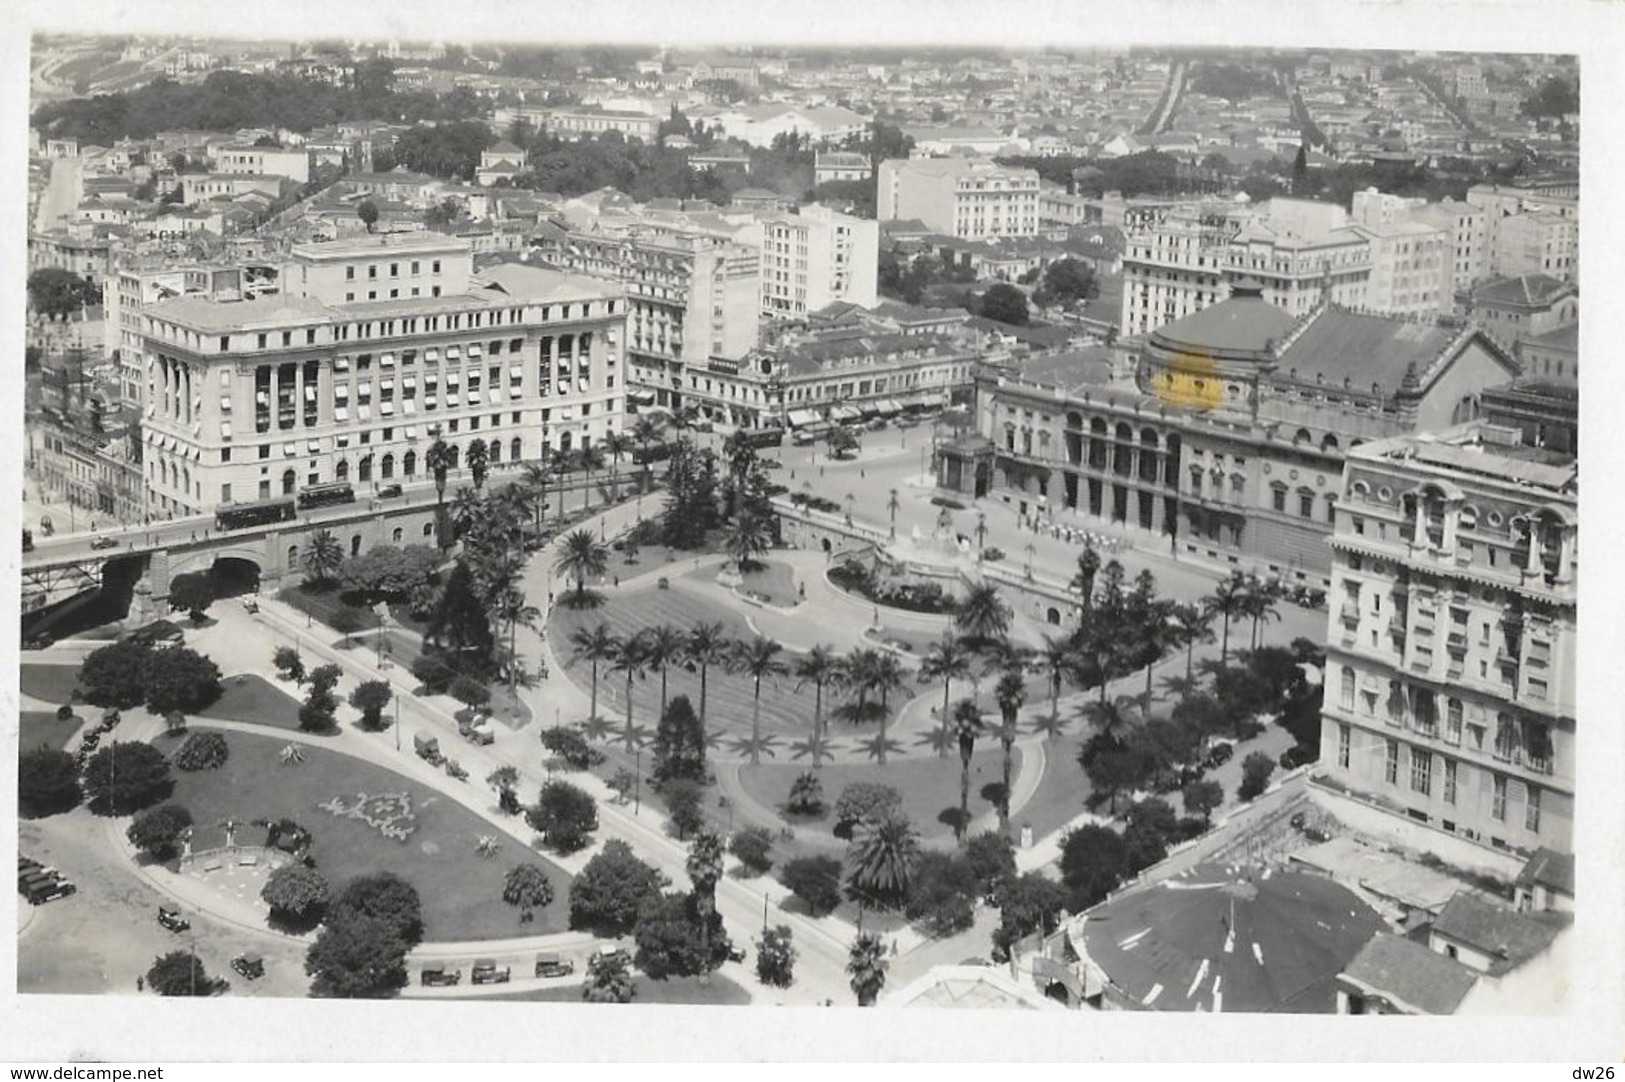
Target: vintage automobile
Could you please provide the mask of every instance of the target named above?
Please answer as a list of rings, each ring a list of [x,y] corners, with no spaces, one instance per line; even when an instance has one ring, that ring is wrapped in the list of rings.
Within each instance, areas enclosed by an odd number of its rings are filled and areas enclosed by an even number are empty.
[[[190,922],[176,909],[160,906],[157,911],[157,923],[174,933],[184,932],[190,928]]]
[[[244,953],[233,958],[231,962],[232,968],[246,979],[251,980],[258,979],[264,975],[264,965],[262,957],[256,953]]]
[[[471,974],[471,983],[475,984],[496,983],[507,983],[511,978],[511,968],[506,966],[498,967],[493,959],[478,959],[474,964]]]
[[[556,952],[538,954],[535,965],[535,977],[554,978],[570,975],[574,972],[574,966],[572,962],[563,958]]]
[[[430,964],[424,966],[421,972],[421,985],[426,986],[454,986],[460,983],[461,977],[461,971],[453,968],[449,968],[442,964]]]

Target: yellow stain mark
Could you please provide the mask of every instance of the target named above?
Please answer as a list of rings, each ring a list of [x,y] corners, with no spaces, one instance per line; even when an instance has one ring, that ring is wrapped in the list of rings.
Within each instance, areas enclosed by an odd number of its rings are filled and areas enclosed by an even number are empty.
[[[1213,409],[1222,405],[1224,397],[1223,383],[1217,362],[1208,354],[1192,351],[1181,351],[1171,355],[1167,367],[1153,377],[1151,391],[1158,399],[1171,405],[1200,410]]]

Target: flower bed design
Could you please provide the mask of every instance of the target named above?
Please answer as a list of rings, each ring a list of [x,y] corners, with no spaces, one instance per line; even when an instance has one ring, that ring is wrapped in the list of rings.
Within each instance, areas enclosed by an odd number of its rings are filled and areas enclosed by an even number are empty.
[[[362,820],[385,836],[404,844],[416,829],[416,815],[412,812],[410,793],[403,792],[372,795],[360,792],[353,803],[347,803],[343,797],[337,796],[316,806],[336,817]]]

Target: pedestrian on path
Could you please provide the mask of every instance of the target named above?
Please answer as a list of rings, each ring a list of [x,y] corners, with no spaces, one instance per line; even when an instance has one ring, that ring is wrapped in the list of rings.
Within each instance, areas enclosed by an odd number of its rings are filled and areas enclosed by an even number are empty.
[[[144,977],[141,975],[137,975],[136,984],[138,993],[144,992]]]

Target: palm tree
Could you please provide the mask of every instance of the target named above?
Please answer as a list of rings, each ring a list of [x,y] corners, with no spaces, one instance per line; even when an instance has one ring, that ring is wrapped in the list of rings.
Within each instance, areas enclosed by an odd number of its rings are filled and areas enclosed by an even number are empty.
[[[788,665],[778,656],[783,650],[782,644],[757,634],[753,639],[740,641],[735,644],[731,665],[733,671],[752,677],[754,684],[754,692],[750,754],[752,766],[759,765],[761,744],[760,731],[760,698],[762,679],[788,674]]]
[[[860,1007],[872,1007],[884,985],[888,966],[880,939],[873,934],[859,934],[850,948],[846,971]]]
[[[586,980],[583,986],[583,998],[586,1002],[601,1003],[629,1003],[635,994],[635,986],[625,954],[612,954],[594,953],[588,963]]]
[[[329,529],[323,528],[311,536],[303,560],[305,568],[319,583],[330,583],[337,575],[345,560],[342,545]]]
[[[442,549],[449,547],[449,542],[445,536],[444,495],[450,463],[450,448],[437,431],[433,442],[425,453],[424,466],[433,476],[437,494],[437,539]]]
[[[625,710],[626,722],[624,740],[630,750],[636,741],[633,725],[633,683],[635,678],[641,677],[646,670],[643,635],[638,633],[619,640],[613,656],[611,666],[612,671],[624,673],[626,680],[626,699]]]
[[[1277,607],[1281,591],[1278,583],[1262,581],[1255,576],[1249,577],[1244,614],[1252,618],[1251,649],[1258,649],[1260,625],[1282,619]]]
[[[517,684],[520,667],[516,650],[516,632],[518,625],[533,629],[542,613],[536,606],[529,604],[523,590],[512,582],[499,590],[491,605],[493,612],[508,628],[508,655],[509,688],[512,692]]]
[[[1141,705],[1138,696],[1119,695],[1109,700],[1087,703],[1083,708],[1086,717],[1099,728],[1104,735],[1111,736],[1120,728],[1127,726]]]
[[[575,468],[576,452],[560,450],[552,455],[549,469],[554,475],[558,483],[557,497],[558,501],[558,518],[561,524],[564,518],[565,488],[566,477]]]
[[[889,535],[891,540],[896,541],[896,518],[900,505],[898,492],[896,488],[891,488],[887,505],[890,519]]]
[[[813,743],[816,749],[822,747],[823,697],[825,685],[837,679],[840,663],[827,646],[820,644],[815,646],[798,661],[794,668],[794,675],[798,678],[797,691],[809,682],[815,686],[815,709],[813,731]],[[815,750],[813,757],[815,769],[821,767],[823,754]]]
[[[475,523],[481,520],[486,514],[485,502],[477,490],[463,486],[456,493],[452,502],[451,517],[453,536],[459,538],[465,535]]]
[[[900,815],[892,815],[876,820],[864,820],[855,827],[848,851],[847,885],[850,894],[864,906],[886,909],[899,907],[906,902],[920,849],[917,834],[910,822]]]
[[[984,729],[981,714],[975,700],[966,698],[955,704],[952,714],[952,726],[961,761],[960,806],[960,815],[955,824],[956,834],[962,841],[969,823],[968,804],[969,769],[976,739]]]
[[[1011,612],[1000,596],[997,587],[989,583],[983,583],[971,588],[955,607],[954,626],[968,641],[973,649],[980,649],[980,644],[1006,636],[1010,626]]]
[[[1220,667],[1225,666],[1228,656],[1228,635],[1231,619],[1246,614],[1246,580],[1242,572],[1236,571],[1218,584],[1211,595],[1202,600],[1207,616],[1219,615],[1222,619]]]
[[[1002,775],[1003,787],[999,807],[1000,826],[1001,832],[1007,829],[1011,796],[1012,749],[1017,735],[1017,718],[1026,697],[1026,684],[1022,674],[1015,671],[1006,671],[1000,678],[995,688],[994,695],[999,707],[1002,723],[998,734],[1002,749]]]
[[[1075,669],[1076,661],[1071,644],[1064,638],[1053,637],[1046,634],[1043,638],[1043,646],[1038,655],[1043,670],[1049,681],[1051,696],[1051,720],[1058,718],[1058,700],[1063,680]]]
[[[667,674],[670,665],[683,663],[686,640],[682,632],[670,625],[663,624],[643,630],[645,664],[648,669],[658,671],[661,684],[660,717],[664,718],[668,699],[667,692]]]
[[[725,543],[727,551],[741,575],[750,569],[756,558],[767,551],[771,542],[770,524],[766,518],[748,510],[741,510],[729,527]]]
[[[511,814],[516,813],[520,807],[516,791],[519,781],[519,774],[517,768],[511,765],[497,767],[487,778],[487,783],[495,789],[499,796],[499,806],[505,812]]]
[[[620,656],[621,640],[610,632],[608,624],[600,621],[594,628],[578,627],[571,634],[572,662],[587,661],[591,667],[591,698],[590,717],[597,718],[597,710],[599,666],[601,662],[612,661]]]
[[[554,569],[559,575],[575,579],[576,585],[575,593],[578,604],[584,604],[586,599],[586,583],[588,578],[602,575],[608,567],[609,555],[608,547],[589,529],[579,529],[566,536]]]
[[[711,666],[726,664],[732,648],[732,641],[726,637],[724,625],[720,622],[696,624],[688,633],[683,652],[691,671],[697,668],[701,679],[699,716],[702,734],[709,736],[706,729],[708,682],[708,671]]]
[[[1191,603],[1181,603],[1174,606],[1172,614],[1178,642],[1187,650],[1187,679],[1193,679],[1193,664],[1194,646],[1200,643],[1210,643],[1216,639],[1210,625],[1210,614],[1202,606]]]
[[[596,446],[589,445],[578,452],[578,461],[580,466],[586,473],[586,483],[583,489],[583,511],[588,510],[590,503],[594,473],[605,465],[604,453]]]
[[[534,495],[530,505],[533,511],[535,528],[538,535],[541,531],[542,513],[545,508],[548,476],[549,472],[545,459],[547,448],[543,445],[544,459],[540,462],[528,462],[524,464],[522,482],[526,489]]]
[[[879,764],[884,767],[887,761],[887,727],[889,719],[889,694],[907,688],[909,674],[896,655],[887,651],[878,653],[869,672],[869,692],[879,698],[879,717],[880,725],[877,744]]]
[[[604,451],[611,461],[612,502],[618,502],[619,465],[623,457],[632,451],[632,439],[622,432],[611,432],[604,437],[602,445]]]
[[[928,649],[921,661],[918,672],[922,680],[942,680],[944,697],[939,721],[939,731],[946,735],[949,724],[949,702],[951,682],[956,679],[963,680],[972,676],[972,661],[974,656],[965,639],[954,636],[950,631]],[[945,738],[939,745],[939,755],[946,756],[947,744]]]
[[[715,910],[715,891],[724,871],[724,849],[722,839],[712,830],[703,829],[696,834],[691,842],[686,860],[686,871],[693,885],[693,897],[700,920],[701,942],[701,962],[700,984],[707,983],[712,966],[710,943],[711,917]]]
[[[489,472],[489,447],[482,438],[474,438],[467,447],[464,462],[470,474],[476,492],[481,491]]]
[[[641,487],[642,491],[647,491],[651,481],[651,463],[647,452],[650,444],[660,439],[663,434],[663,426],[657,423],[652,417],[645,416],[639,418],[633,428],[632,437],[636,442],[642,459],[644,477]]]

